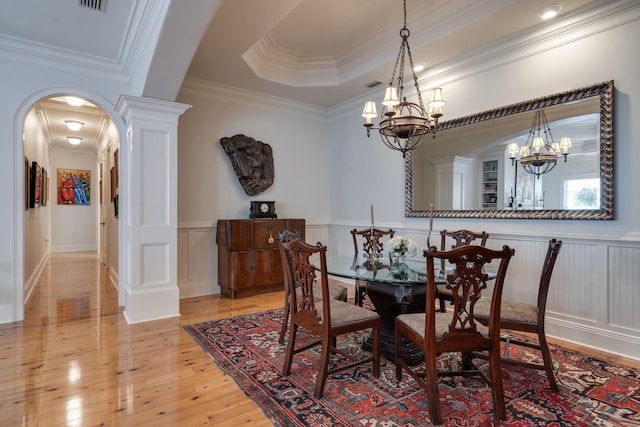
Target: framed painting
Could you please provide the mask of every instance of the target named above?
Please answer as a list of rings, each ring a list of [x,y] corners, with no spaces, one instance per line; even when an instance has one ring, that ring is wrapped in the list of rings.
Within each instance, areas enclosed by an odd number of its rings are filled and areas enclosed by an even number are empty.
[[[29,210],[30,204],[30,162],[26,156],[24,159],[24,203],[25,211]]]
[[[91,170],[67,169],[59,169],[57,171],[57,194],[58,204],[69,205],[90,205],[91,193]]]
[[[41,183],[40,188],[41,186],[40,193],[40,206],[42,206],[43,207],[47,205],[48,191],[48,175],[46,170],[43,166],[43,168],[41,168],[41,177],[40,181]]]
[[[116,170],[115,166],[110,168],[110,198],[112,202],[115,200],[116,191],[117,185]]]
[[[516,203],[517,201],[517,208],[532,209],[536,206],[536,176],[528,172],[522,168],[521,163],[517,161]]]
[[[30,178],[30,208],[36,208],[40,206],[40,202],[41,180],[41,168],[35,160],[31,165]]]

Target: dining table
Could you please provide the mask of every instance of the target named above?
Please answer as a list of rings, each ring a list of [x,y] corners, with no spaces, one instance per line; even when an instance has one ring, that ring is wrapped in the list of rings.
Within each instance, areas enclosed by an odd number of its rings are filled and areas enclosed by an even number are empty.
[[[395,319],[399,314],[425,312],[426,300],[426,258],[408,258],[398,264],[392,264],[388,256],[382,256],[372,259],[356,255],[331,255],[326,257],[327,273],[332,276],[357,280],[366,282],[367,295],[381,319],[381,328],[380,351],[388,360],[395,361]],[[424,360],[424,352],[416,345],[407,339],[403,344],[401,358],[410,365],[418,364]],[[446,277],[438,266],[435,272],[435,284],[446,284]],[[363,349],[370,351],[372,347],[372,339],[370,335],[363,343]],[[490,278],[494,278],[497,271],[493,266],[484,266]],[[316,269],[320,268],[319,262],[312,263]]]

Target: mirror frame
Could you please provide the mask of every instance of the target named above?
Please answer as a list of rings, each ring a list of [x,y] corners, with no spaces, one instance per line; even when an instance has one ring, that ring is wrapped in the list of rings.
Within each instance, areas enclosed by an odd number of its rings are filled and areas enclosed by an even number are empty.
[[[614,153],[613,149],[614,137],[613,121],[614,117],[613,104],[613,96],[614,88],[613,79],[590,86],[546,96],[451,120],[440,123],[438,127],[438,132],[449,129],[534,110],[538,108],[570,102],[595,96],[600,96],[600,139],[599,143],[600,159],[599,169],[601,182],[600,197],[600,210],[590,210],[544,209],[538,210],[527,209],[479,210],[433,210],[433,217],[442,218],[479,218],[510,219],[545,219],[562,220],[566,219],[581,220],[614,220]],[[431,213],[427,210],[413,210],[413,152],[409,151],[406,155],[405,162],[405,217],[422,218],[429,218]],[[437,136],[435,141],[430,143],[438,144]]]

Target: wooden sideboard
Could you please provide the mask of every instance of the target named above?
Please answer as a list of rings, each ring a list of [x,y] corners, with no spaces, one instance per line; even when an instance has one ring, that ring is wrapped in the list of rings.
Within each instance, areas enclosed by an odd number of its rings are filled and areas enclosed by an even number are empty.
[[[216,240],[218,247],[218,282],[221,287],[222,294],[233,299],[283,289],[283,269],[276,239],[276,235],[285,230],[296,231],[303,240],[305,236],[305,219],[250,219],[248,220],[218,220]]]

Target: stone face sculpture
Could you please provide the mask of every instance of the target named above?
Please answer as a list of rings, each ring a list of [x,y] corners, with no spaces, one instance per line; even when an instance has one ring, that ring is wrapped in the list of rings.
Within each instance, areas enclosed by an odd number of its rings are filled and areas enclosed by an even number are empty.
[[[264,191],[273,184],[274,174],[274,170],[272,150],[269,145],[242,134],[238,134],[231,137],[224,137],[220,139],[220,143],[231,161],[234,171],[242,187],[247,195],[252,196],[256,195]]]

